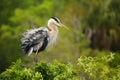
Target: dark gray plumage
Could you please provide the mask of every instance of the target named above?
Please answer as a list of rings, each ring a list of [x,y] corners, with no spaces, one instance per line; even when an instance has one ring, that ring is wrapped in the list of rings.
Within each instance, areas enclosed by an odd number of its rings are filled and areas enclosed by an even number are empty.
[[[26,55],[29,55],[33,52],[39,52],[45,49],[48,43],[49,39],[48,33],[48,29],[43,27],[41,27],[41,28],[29,30],[24,34],[22,39],[21,40],[22,44],[21,45],[22,50],[24,51]]]

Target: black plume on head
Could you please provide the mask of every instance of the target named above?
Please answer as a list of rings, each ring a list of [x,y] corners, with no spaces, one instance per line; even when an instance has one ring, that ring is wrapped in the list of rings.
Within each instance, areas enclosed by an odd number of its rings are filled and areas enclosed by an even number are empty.
[[[61,23],[59,19],[56,17],[50,17],[56,21],[56,22]]]

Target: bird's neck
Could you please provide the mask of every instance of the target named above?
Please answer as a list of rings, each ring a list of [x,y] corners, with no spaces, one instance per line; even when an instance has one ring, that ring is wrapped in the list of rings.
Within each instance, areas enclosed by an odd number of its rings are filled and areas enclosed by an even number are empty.
[[[50,30],[50,34],[53,35],[58,34],[58,27],[54,24],[49,24],[48,27]]]
[[[50,39],[52,44],[56,41],[57,37],[59,30],[58,32],[58,27],[55,25],[50,25],[48,26],[50,30],[49,33]]]

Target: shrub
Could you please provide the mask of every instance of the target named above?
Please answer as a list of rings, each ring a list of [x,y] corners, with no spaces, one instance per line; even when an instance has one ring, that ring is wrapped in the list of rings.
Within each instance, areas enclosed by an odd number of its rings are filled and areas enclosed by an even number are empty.
[[[120,80],[120,66],[117,62],[116,67],[110,66],[111,60],[113,64],[114,60],[116,61],[113,54],[110,54],[110,55],[99,57],[90,57],[82,56],[78,59],[78,63],[75,70],[71,64],[66,64],[56,61],[52,63],[46,62],[38,62],[36,66],[33,68],[26,68],[21,62],[21,60],[16,61],[13,65],[11,65],[9,69],[7,69],[2,73],[0,75],[0,80]]]
[[[78,59],[78,63],[80,71],[80,78],[83,80],[120,80],[120,67],[116,68],[113,68],[109,66],[109,62],[113,60],[114,59],[114,55],[112,53],[111,55],[100,57],[89,57],[83,56]]]
[[[0,74],[0,80],[75,80],[76,78],[76,74],[73,68],[70,64],[65,65],[65,64],[58,62],[54,62],[53,64],[45,62],[39,62],[36,66],[36,67],[32,69],[28,68],[26,68],[22,65],[21,60],[19,60],[11,66],[10,67],[10,68],[5,71],[4,72]]]
[[[52,64],[44,62],[38,63],[39,64],[35,67],[35,71],[37,71],[41,73],[43,77],[44,80],[76,80],[76,74],[71,64],[68,64],[66,65],[57,61]]]
[[[28,69],[26,68],[21,64],[21,60],[19,60],[11,66],[10,67],[9,69],[8,69],[4,72],[0,74],[0,80],[43,80],[42,75],[40,73],[36,72],[33,70],[32,71],[29,67]]]

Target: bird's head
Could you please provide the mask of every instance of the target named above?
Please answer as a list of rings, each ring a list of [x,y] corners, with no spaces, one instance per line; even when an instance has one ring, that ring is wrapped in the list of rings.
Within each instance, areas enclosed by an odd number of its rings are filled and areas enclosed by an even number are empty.
[[[48,22],[48,26],[53,25],[55,25],[59,27],[64,27],[64,28],[68,29],[68,27],[61,23],[61,21],[56,17],[51,17]]]

